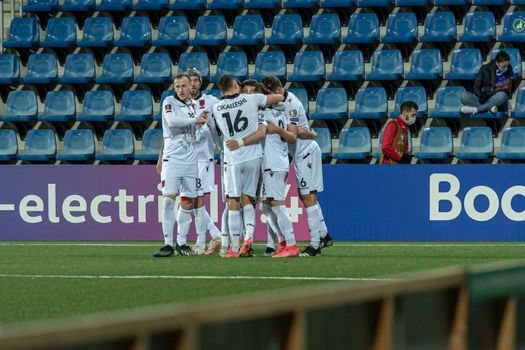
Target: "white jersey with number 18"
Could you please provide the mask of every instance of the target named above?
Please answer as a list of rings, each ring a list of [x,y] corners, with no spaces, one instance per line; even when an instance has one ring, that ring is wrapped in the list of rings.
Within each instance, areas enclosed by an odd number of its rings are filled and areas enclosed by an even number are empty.
[[[262,94],[241,94],[227,97],[224,98],[212,107],[214,121],[221,133],[224,141],[224,152],[229,164],[237,164],[262,157],[262,147],[260,143],[255,144],[242,147],[234,151],[230,151],[226,146],[226,141],[231,140],[239,140],[256,132],[260,123],[266,124],[259,116],[258,109],[266,105],[266,96]]]

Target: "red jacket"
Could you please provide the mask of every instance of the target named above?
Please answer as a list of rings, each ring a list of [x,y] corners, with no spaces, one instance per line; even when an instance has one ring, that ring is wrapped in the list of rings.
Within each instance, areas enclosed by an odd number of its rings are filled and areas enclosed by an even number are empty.
[[[389,122],[385,128],[382,139],[382,151],[384,155],[384,159],[383,163],[388,164],[388,160],[391,159],[397,162],[401,160],[402,156],[397,153],[394,149],[393,144],[394,138],[396,134],[396,122]],[[408,126],[400,115],[397,118],[397,119],[402,129],[405,133],[408,133]],[[407,141],[407,145],[404,153],[407,154],[409,153],[409,144]]]

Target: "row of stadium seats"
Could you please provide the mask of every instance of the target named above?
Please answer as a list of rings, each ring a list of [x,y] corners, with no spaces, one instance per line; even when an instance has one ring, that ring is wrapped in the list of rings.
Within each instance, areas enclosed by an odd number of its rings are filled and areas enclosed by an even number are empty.
[[[111,17],[90,17],[85,21],[82,39],[77,42],[77,26],[73,17],[58,17],[49,19],[44,40],[40,42],[39,26],[36,18],[14,18],[10,27],[8,39],[4,43],[5,48],[22,48],[39,47],[60,48],[74,46],[93,48],[114,45],[118,47],[140,47],[151,45],[158,47],[172,47],[187,44],[195,46],[246,45],[294,45],[303,43],[307,45],[340,44],[392,43],[429,42],[455,42],[457,35],[456,23],[452,12],[432,12],[426,16],[424,33],[418,40],[418,26],[416,15],[411,12],[390,13],[387,20],[385,33],[381,38],[378,18],[375,13],[353,13],[348,20],[348,34],[341,41],[341,24],[337,14],[314,14],[311,20],[308,37],[303,40],[303,24],[299,14],[286,14],[274,16],[271,36],[265,40],[265,28],[261,15],[242,15],[235,18],[232,37],[227,39],[227,25],[223,15],[202,16],[198,18],[194,39],[189,40],[189,26],[185,16],[165,16],[160,19],[157,38],[153,40],[151,22],[148,16],[124,17],[119,39],[115,40],[114,27]],[[496,35],[496,22],[492,12],[484,11],[467,12],[465,17],[463,34],[457,39],[462,42],[489,42],[497,40],[501,42],[525,41],[525,31],[515,27],[514,21],[525,18],[525,12],[509,12],[505,14],[502,33]]]
[[[450,70],[444,75],[441,52],[437,49],[417,49],[412,52],[410,62],[410,70],[404,74],[404,63],[399,50],[376,50],[372,56],[370,72],[365,75],[365,64],[361,50],[338,51],[335,55],[331,73],[327,75],[323,53],[318,50],[300,51],[295,55],[293,73],[287,76],[285,58],[281,51],[273,51],[261,52],[257,55],[254,74],[250,77],[258,80],[265,75],[274,75],[281,79],[293,82],[315,82],[326,79],[330,81],[358,81],[363,79],[373,81],[406,79],[407,80],[435,80],[444,78],[448,80],[473,80],[484,61],[479,48],[465,48],[452,51]],[[160,52],[142,54],[139,76],[134,77],[134,65],[132,55],[128,53],[109,53],[105,55],[100,76],[96,77],[96,64],[94,56],[89,53],[71,54],[66,57],[63,77],[58,78],[58,63],[55,55],[51,53],[33,54],[29,56],[26,76],[20,78],[20,65],[18,56],[14,54],[0,54],[0,84],[10,85],[15,83],[32,84],[49,84],[55,82],[66,84],[85,84],[89,83],[110,84],[126,84],[130,83],[149,84],[157,84],[172,83],[173,65],[168,53]],[[182,53],[177,70],[182,71],[190,67],[197,68],[205,81],[217,82],[222,73],[232,74],[241,80],[247,79],[249,70],[246,54],[242,52],[222,52],[218,59],[216,73],[210,77],[210,65],[208,57],[204,52]],[[521,54],[517,48],[505,48],[511,57],[514,79],[522,76]],[[489,59],[493,59],[500,49],[491,51]]]
[[[89,129],[76,129],[66,131],[61,152],[57,152],[57,142],[55,132],[49,129],[30,130],[27,134],[23,152],[18,152],[18,143],[16,131],[5,129],[0,131],[0,161],[6,162],[15,159],[34,162],[45,162],[54,160],[67,161],[79,161],[84,162],[94,159],[104,161],[127,161],[131,159],[146,161],[156,161],[162,142],[162,129],[149,129],[144,132],[141,151],[135,152],[135,143],[132,132],[128,129],[108,129],[104,134],[100,152],[96,152],[94,133]],[[447,127],[430,127],[423,129],[420,139],[419,151],[414,153],[415,158],[429,160],[446,160],[453,156],[459,159],[476,160],[489,160],[494,155],[499,159],[525,159],[525,127],[510,127],[503,130],[500,151],[494,154],[494,142],[491,129],[487,127],[467,127],[463,131],[459,150],[454,153],[453,140],[451,130]],[[379,149],[372,153],[372,145],[369,129],[365,127],[352,127],[343,129],[341,133],[337,152],[332,152],[332,141],[327,128],[314,128],[318,134],[318,141],[322,150],[323,158],[330,157],[342,160],[354,160],[374,158],[379,158],[380,153]],[[409,150],[412,154],[412,143]]]
[[[516,5],[525,4],[525,0],[283,0],[241,0],[139,0],[134,3],[130,0],[102,0],[98,3],[94,0],[65,0],[61,5],[58,0],[29,0],[23,7],[24,12],[83,11],[97,10],[102,11],[144,11],[186,10],[207,9],[211,10],[246,9],[288,8],[343,7],[350,7],[354,5],[358,7],[417,6],[444,5],[451,5],[464,6],[468,4],[477,5],[502,5],[511,4]]]

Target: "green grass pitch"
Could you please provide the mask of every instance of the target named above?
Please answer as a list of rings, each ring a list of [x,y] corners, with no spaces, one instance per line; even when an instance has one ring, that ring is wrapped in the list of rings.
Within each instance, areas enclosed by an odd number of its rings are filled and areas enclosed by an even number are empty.
[[[471,265],[511,259],[525,259],[525,243],[482,243],[338,242],[332,247],[324,249],[321,257],[282,259],[262,258],[264,245],[257,245],[255,249],[257,256],[253,258],[235,259],[225,259],[215,256],[152,258],[151,254],[161,245],[154,242],[0,242],[0,326],[12,326],[20,322],[45,320],[113,310],[121,310],[159,304],[189,302],[209,298],[225,296],[231,297],[243,293],[266,291],[279,294],[284,288],[306,288],[310,285],[324,283],[357,283],[369,279],[386,278],[391,274],[456,265]]]

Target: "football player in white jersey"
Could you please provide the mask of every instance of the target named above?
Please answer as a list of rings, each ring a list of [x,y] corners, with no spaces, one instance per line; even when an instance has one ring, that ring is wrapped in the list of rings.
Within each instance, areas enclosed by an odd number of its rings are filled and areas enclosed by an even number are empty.
[[[280,93],[285,96],[284,107],[285,114],[290,118],[298,118],[298,138],[296,144],[290,147],[290,152],[294,160],[294,166],[296,174],[296,179],[299,190],[300,197],[306,209],[308,216],[308,222],[311,238],[310,245],[305,248],[300,256],[315,256],[321,254],[321,248],[332,245],[333,241],[328,232],[324,219],[321,208],[317,200],[317,193],[323,191],[322,161],[320,148],[315,139],[317,135],[314,131],[310,130],[304,106],[296,96],[283,88],[279,79],[272,76],[262,78],[262,84],[273,93]]]
[[[297,135],[297,118],[287,118],[283,111],[272,108],[267,108],[259,112],[267,123],[267,134],[264,141],[262,173],[262,187],[261,196],[263,200],[262,207],[268,222],[268,227],[273,228],[268,232],[274,232],[281,237],[284,238],[279,245],[277,251],[271,256],[275,258],[295,257],[299,256],[300,251],[296,244],[293,226],[288,210],[285,205],[286,191],[286,186],[289,168],[288,145],[296,143]],[[270,92],[261,85],[259,89],[266,94]]]
[[[207,117],[208,111],[204,111],[197,118],[195,109],[190,96],[190,77],[186,74],[176,74],[174,81],[175,96],[170,96],[165,99],[162,105],[162,122],[164,142],[160,152],[157,164],[157,170],[161,175],[162,192],[164,199],[162,230],[164,235],[165,246],[161,247],[154,257],[165,257],[173,255],[175,250],[179,255],[193,255],[193,251],[186,243],[186,239],[191,223],[191,218],[194,202],[197,197],[197,184],[198,174],[196,142],[195,132],[196,127],[207,123]],[[181,196],[180,206],[176,216],[175,211],[175,203],[176,197],[180,192],[185,194]],[[173,233],[175,222],[177,222],[177,242],[174,250],[173,243]]]
[[[214,191],[215,183],[214,149],[215,141],[209,126],[205,124],[196,130],[196,143],[198,159],[198,172],[197,189],[198,193],[197,202],[194,210],[195,222],[195,226],[197,234],[197,242],[194,250],[198,256],[206,253],[211,254],[219,249],[221,245],[221,233],[213,222],[204,204],[204,196]],[[197,115],[205,110],[210,110],[213,105],[219,101],[215,96],[201,93],[200,89],[202,84],[201,76],[198,70],[191,68],[186,71],[190,79],[190,95],[195,107]],[[210,232],[211,238],[208,251],[205,251],[206,231]]]
[[[224,149],[225,155],[228,159],[227,174],[227,186],[226,190],[228,198],[228,223],[231,240],[230,250],[222,257],[235,258],[240,257],[240,242],[241,226],[240,211],[242,203],[246,233],[245,240],[241,254],[247,256],[251,255],[253,236],[255,225],[255,210],[251,202],[256,194],[256,190],[260,172],[262,153],[261,141],[266,133],[266,123],[259,116],[258,112],[259,108],[268,106],[284,100],[284,95],[272,94],[266,96],[262,94],[240,94],[240,86],[232,75],[223,75],[217,83],[224,98],[212,107],[213,118],[210,118],[210,123],[214,128],[219,129],[224,138]]]

